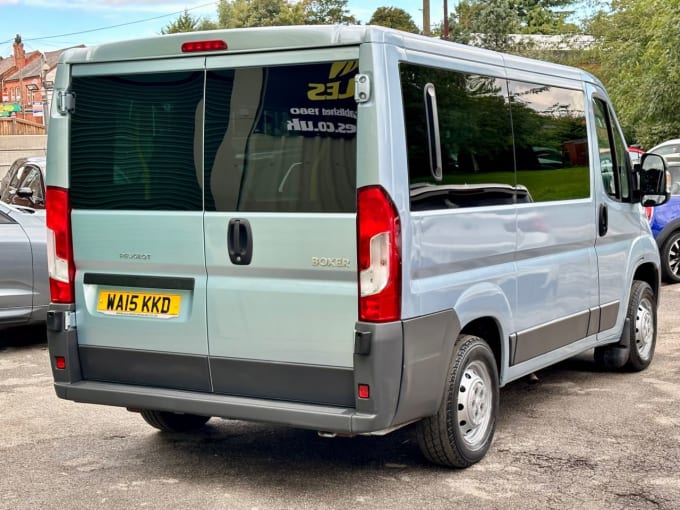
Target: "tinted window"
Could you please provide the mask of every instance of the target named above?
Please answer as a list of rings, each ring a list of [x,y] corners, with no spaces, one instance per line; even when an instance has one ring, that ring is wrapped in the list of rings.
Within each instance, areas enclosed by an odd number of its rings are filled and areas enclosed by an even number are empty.
[[[530,83],[510,81],[508,85],[510,97],[515,146],[515,157],[517,168],[517,183],[528,190],[533,200],[537,202],[583,198],[590,197],[588,147],[584,97],[581,91],[572,90]]]
[[[166,210],[202,210],[202,203],[200,180],[200,156],[194,151],[201,148],[195,144],[200,138],[201,111],[199,105],[203,95],[204,74],[199,72],[166,73],[96,77],[74,77],[72,87],[77,99],[76,109],[72,116],[71,147],[71,199],[74,208]]]
[[[514,202],[515,186],[512,133],[505,81],[491,77],[472,75],[403,63],[400,68],[408,155],[409,180],[411,188],[411,206],[414,210],[508,204]],[[443,170],[443,180],[438,184],[431,174],[428,131],[428,114],[425,98],[425,89],[432,85],[436,94]],[[519,190],[520,200],[527,199],[526,190]]]
[[[206,89],[205,160],[206,210],[225,211],[298,212],[351,212],[355,210],[356,162],[356,103],[354,99],[354,79],[358,66],[356,61],[317,64],[213,71],[208,73]]]
[[[401,64],[401,81],[405,117],[412,210],[498,205],[535,201],[549,201],[584,198],[590,196],[590,186],[587,133],[583,92],[523,82],[508,82],[503,79],[462,73],[407,64]],[[424,100],[425,90],[434,86],[438,108],[439,131],[443,164],[443,178],[440,184],[431,174],[430,136],[428,138],[428,119],[430,115]]]

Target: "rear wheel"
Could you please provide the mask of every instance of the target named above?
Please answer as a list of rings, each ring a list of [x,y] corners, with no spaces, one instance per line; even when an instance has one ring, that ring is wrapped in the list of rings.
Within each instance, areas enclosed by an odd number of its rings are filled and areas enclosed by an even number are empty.
[[[186,432],[200,428],[211,418],[207,416],[201,416],[190,414],[182,414],[163,411],[147,410],[143,410],[141,413],[143,419],[150,425],[162,431],[169,432]]]
[[[448,380],[444,398],[436,415],[424,419],[419,423],[417,431],[419,445],[422,452],[427,459],[434,463],[450,467],[467,467],[481,460],[489,449],[493,438],[498,410],[499,390],[498,374],[495,359],[491,350],[485,341],[477,336],[461,335],[456,342],[448,375]]]
[[[660,251],[662,266],[662,272],[665,281],[669,283],[680,283],[680,232],[674,232],[664,243]]]

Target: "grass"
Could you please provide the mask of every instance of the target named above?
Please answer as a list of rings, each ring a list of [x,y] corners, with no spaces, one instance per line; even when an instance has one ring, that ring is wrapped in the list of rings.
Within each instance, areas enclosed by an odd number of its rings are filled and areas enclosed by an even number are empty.
[[[569,199],[586,198],[590,195],[589,185],[590,180],[588,167],[573,167],[561,169],[535,170],[517,170],[517,180],[518,184],[526,186],[530,193],[534,202],[552,201]],[[494,182],[507,184],[510,174],[506,172],[485,172],[473,174],[468,173],[464,175],[449,174],[444,176],[444,184],[469,184],[490,183]]]

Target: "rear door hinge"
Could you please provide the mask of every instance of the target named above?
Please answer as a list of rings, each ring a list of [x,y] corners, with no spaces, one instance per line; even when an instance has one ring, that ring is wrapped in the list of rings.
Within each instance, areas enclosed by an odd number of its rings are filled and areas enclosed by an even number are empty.
[[[64,115],[75,111],[75,93],[71,91],[67,90],[61,90],[57,92],[57,108],[60,114]]]
[[[364,103],[369,101],[371,97],[371,84],[369,76],[365,74],[357,74],[355,77],[355,93],[354,98],[357,103]]]

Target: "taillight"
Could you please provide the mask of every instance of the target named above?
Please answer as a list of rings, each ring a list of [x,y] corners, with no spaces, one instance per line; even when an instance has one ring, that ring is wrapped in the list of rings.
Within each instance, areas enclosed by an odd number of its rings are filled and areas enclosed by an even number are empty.
[[[650,224],[652,220],[653,219],[654,209],[653,207],[645,207],[645,214],[647,219]]]
[[[357,211],[359,287],[359,320],[371,322],[386,322],[400,319],[401,313],[401,238],[400,221],[396,208],[384,189],[379,186],[368,186],[358,190]]]
[[[51,301],[55,303],[74,303],[74,284],[75,268],[73,258],[70,215],[71,211],[69,195],[66,189],[54,187],[48,187],[46,191],[47,252],[48,266],[50,285]]]

